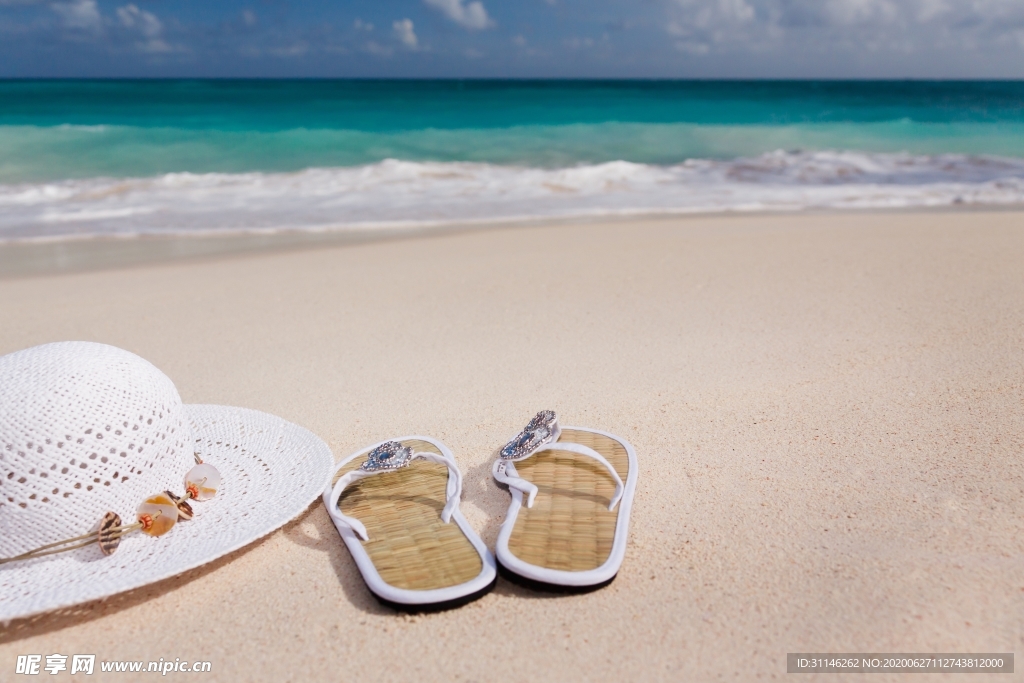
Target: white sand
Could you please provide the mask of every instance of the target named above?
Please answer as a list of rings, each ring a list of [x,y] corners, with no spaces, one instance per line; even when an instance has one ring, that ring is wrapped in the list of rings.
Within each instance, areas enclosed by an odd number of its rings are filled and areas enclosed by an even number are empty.
[[[490,452],[542,407],[558,410],[564,422],[616,432],[635,444],[641,469],[627,558],[615,583],[584,596],[548,597],[500,581],[494,592],[468,607],[435,615],[402,617],[375,604],[319,503],[285,530],[201,570],[67,614],[14,623],[0,630],[0,679],[12,680],[16,654],[94,653],[102,660],[209,660],[214,668],[204,681],[756,680],[786,678],[786,652],[1024,652],[1024,212],[978,212],[698,218],[499,230],[73,274],[0,280],[0,354],[55,340],[86,339],[122,346],[152,361],[175,381],[184,401],[248,406],[277,414],[314,430],[340,457],[375,440],[416,431],[440,438],[455,451],[465,476],[464,513],[492,545],[509,497],[490,480]]]

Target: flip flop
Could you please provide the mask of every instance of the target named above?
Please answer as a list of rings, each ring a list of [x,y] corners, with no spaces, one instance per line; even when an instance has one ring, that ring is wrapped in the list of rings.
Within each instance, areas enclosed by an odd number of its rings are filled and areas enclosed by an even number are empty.
[[[512,499],[497,539],[496,554],[501,573],[511,580],[534,588],[564,592],[584,592],[602,587],[615,578],[624,558],[631,505],[636,485],[638,467],[635,451],[624,439],[605,432],[577,427],[560,427],[554,411],[542,411],[517,435],[500,450],[492,470],[495,479],[509,487]]]
[[[496,583],[496,569],[494,557],[460,512],[461,475],[451,452],[443,443],[425,436],[409,436],[376,444],[344,458],[335,468],[336,483],[329,485],[322,496],[328,512],[372,593],[382,603],[397,610],[417,612],[453,608],[484,596]]]

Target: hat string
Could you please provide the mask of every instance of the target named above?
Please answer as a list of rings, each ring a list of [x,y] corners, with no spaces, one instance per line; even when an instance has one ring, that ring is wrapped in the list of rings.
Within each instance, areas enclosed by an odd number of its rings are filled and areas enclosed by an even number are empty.
[[[106,512],[93,532],[47,544],[10,558],[0,558],[0,565],[16,561],[31,559],[78,549],[97,543],[103,555],[110,555],[117,550],[122,537],[138,529],[151,536],[160,536],[170,530],[179,519],[188,520],[194,515],[188,500],[204,501],[213,497],[220,485],[220,474],[214,467],[203,462],[198,453],[193,453],[197,464],[184,476],[185,492],[181,497],[168,490],[149,497],[138,506],[136,514],[136,523],[122,524],[120,516],[113,512]]]

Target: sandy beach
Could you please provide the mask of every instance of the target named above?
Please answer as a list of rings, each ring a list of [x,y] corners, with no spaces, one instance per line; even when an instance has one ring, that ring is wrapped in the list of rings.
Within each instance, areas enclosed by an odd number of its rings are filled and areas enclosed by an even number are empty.
[[[237,254],[188,252],[182,259],[47,274],[13,270],[0,276],[0,354],[57,340],[92,340],[123,347],[153,362],[175,381],[184,402],[245,406],[273,413],[315,431],[339,458],[386,437],[421,432],[450,445],[465,475],[462,511],[491,545],[510,497],[490,479],[491,453],[540,409],[557,409],[564,423],[620,433],[638,450],[640,471],[626,558],[617,580],[603,590],[580,596],[541,595],[500,580],[492,593],[462,609],[421,616],[401,616],[375,603],[319,501],[282,531],[199,570],[101,602],[0,627],[0,678],[7,680],[18,654],[95,653],[100,660],[210,660],[206,681],[748,681],[786,678],[786,652],[1024,652],[1024,211],[918,212],[690,217],[496,228],[371,242],[298,244]]]

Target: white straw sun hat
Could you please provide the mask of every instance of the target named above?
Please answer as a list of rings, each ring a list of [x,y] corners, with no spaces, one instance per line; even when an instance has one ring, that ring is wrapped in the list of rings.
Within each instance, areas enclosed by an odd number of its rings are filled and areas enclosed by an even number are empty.
[[[106,512],[115,512],[128,524],[135,523],[138,504],[163,490],[182,492],[184,475],[196,465],[195,455],[218,470],[222,480],[214,498],[191,503],[194,515],[157,539],[140,532],[124,535],[115,554],[105,557],[96,543],[69,552],[0,564],[0,622],[83,603],[171,577],[225,555],[271,533],[301,513],[320,495],[330,478],[334,457],[326,444],[307,429],[255,410],[209,405],[183,405],[173,383],[153,365],[134,354],[112,346],[86,342],[62,342],[38,346],[0,357],[0,558],[10,558],[44,545],[93,531]]]

